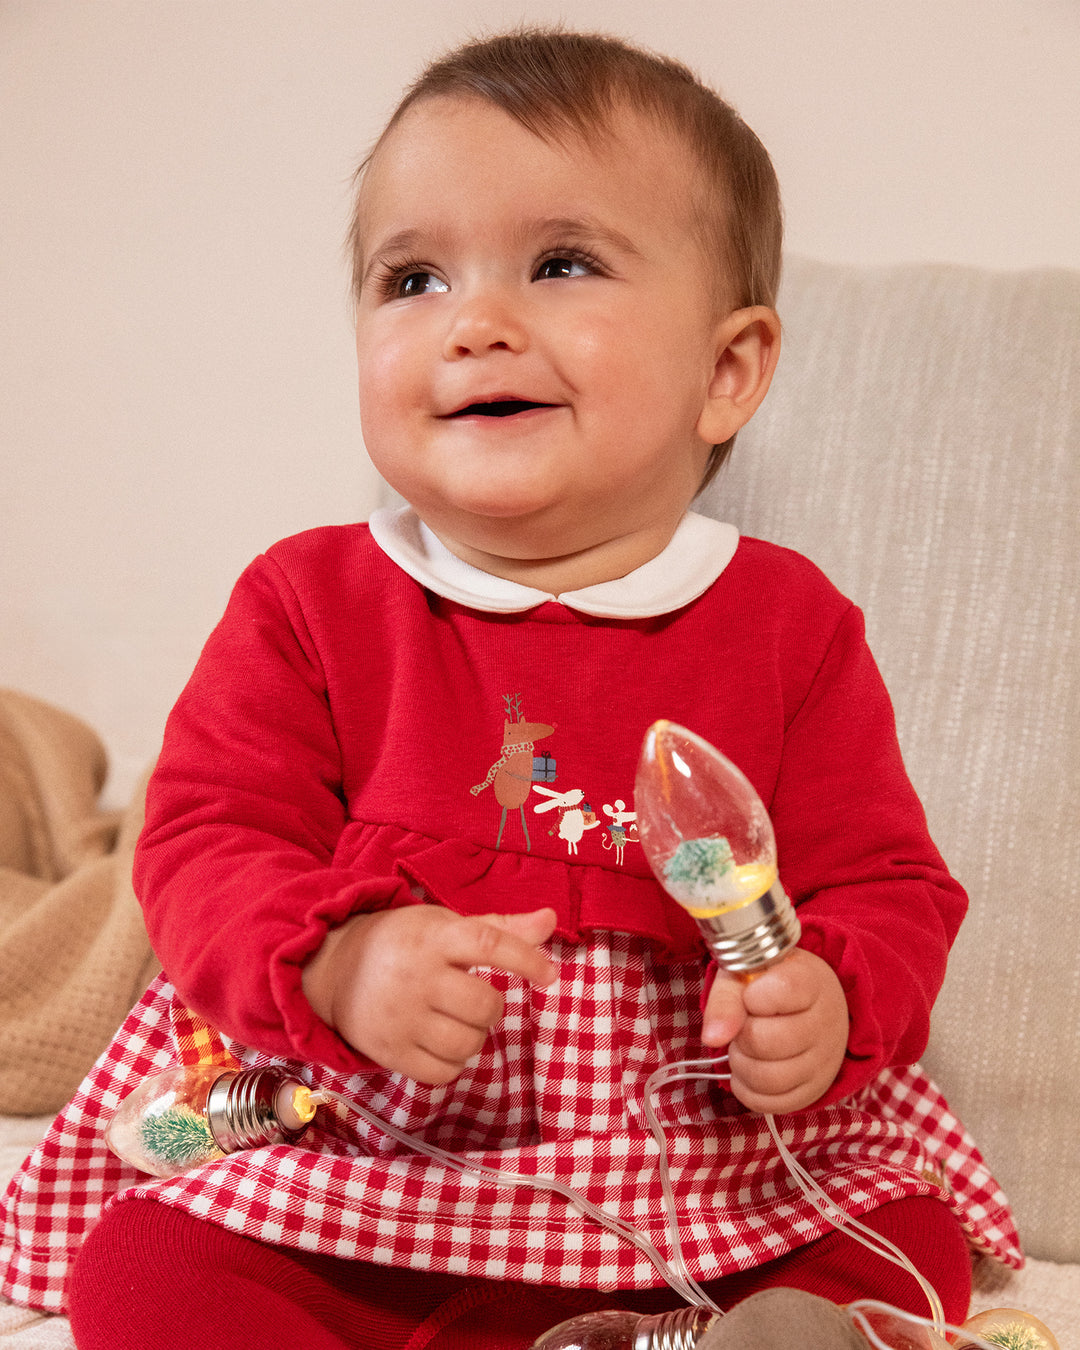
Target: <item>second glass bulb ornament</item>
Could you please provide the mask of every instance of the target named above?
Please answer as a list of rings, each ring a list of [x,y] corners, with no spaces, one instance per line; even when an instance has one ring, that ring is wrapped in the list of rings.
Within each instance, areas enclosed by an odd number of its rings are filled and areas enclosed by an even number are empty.
[[[268,1144],[296,1142],[305,1132],[323,1098],[298,1080],[272,1067],[232,1070],[209,1064],[191,1067],[179,1066],[148,1078],[124,1099],[106,1130],[106,1141],[112,1152],[139,1170],[161,1178],[171,1177],[239,1150]]]
[[[742,772],[708,741],[676,723],[661,719],[652,725],[645,736],[635,779],[635,805],[640,838],[647,861],[664,890],[694,917],[712,955],[724,971],[746,977],[783,958],[796,945],[801,931],[796,913],[778,879],[775,838],[769,816],[755,789]]]

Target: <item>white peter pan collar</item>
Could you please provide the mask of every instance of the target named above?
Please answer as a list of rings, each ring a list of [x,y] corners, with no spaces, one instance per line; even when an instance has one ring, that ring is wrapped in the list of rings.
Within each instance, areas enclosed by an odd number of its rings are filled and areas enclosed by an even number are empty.
[[[600,618],[629,619],[658,616],[683,607],[705,592],[725,569],[736,551],[739,537],[737,527],[688,511],[667,546],[660,554],[624,577],[557,595],[488,574],[455,557],[409,507],[377,509],[368,520],[372,536],[382,551],[418,583],[444,598],[489,613],[518,613],[553,600],[581,613]]]

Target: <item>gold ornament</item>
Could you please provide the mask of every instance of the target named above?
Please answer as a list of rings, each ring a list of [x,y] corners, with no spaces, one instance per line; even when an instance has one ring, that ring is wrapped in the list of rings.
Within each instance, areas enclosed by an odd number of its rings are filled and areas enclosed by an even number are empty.
[[[1009,1308],[1001,1308],[984,1311],[967,1320],[961,1330],[975,1334],[981,1339],[1005,1350],[1060,1350],[1057,1340],[1043,1322],[1029,1313]],[[957,1341],[956,1350],[962,1350],[971,1343],[961,1339]]]

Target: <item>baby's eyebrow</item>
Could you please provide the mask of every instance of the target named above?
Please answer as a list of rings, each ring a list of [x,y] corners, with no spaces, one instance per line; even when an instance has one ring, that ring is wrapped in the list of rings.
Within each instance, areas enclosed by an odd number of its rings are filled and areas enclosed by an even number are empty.
[[[530,222],[522,226],[521,232],[529,237],[549,238],[558,243],[587,245],[591,243],[604,244],[628,255],[639,258],[643,255],[636,244],[623,232],[590,215],[574,217],[550,217]]]
[[[410,255],[426,244],[430,244],[430,237],[420,230],[413,228],[408,228],[397,232],[380,242],[368,259],[361,280],[361,287],[366,283],[373,269],[385,259]]]

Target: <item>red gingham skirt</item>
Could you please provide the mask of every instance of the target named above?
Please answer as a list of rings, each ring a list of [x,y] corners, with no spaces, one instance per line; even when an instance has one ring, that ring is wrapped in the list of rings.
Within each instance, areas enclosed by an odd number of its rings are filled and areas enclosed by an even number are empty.
[[[598,1289],[655,1286],[663,1281],[644,1254],[555,1195],[462,1175],[413,1153],[351,1111],[323,1109],[302,1142],[241,1152],[169,1180],[151,1180],[108,1152],[102,1132],[122,1098],[147,1076],[192,1057],[191,1026],[164,976],[155,981],[9,1188],[0,1215],[0,1291],[15,1303],[61,1311],[68,1266],[105,1205],[147,1196],[260,1241],[394,1266]],[[492,973],[506,997],[505,1016],[456,1082],[436,1088],[378,1070],[346,1079],[318,1066],[284,1063],[296,1076],[363,1104],[400,1128],[493,1168],[558,1178],[640,1230],[666,1255],[670,1253],[655,1145],[643,1112],[644,1082],[662,1063],[699,1056],[701,970],[697,964],[660,961],[647,941],[621,934],[601,934],[588,947],[553,941],[561,978],[544,991]],[[949,1202],[976,1248],[1015,1268],[1023,1262],[1006,1199],[938,1090],[917,1068],[885,1070],[869,1087],[840,1105],[778,1120],[785,1142],[839,1206],[855,1217],[905,1195],[937,1195]],[[717,1084],[694,1081],[662,1089],[653,1102],[666,1133],[686,1264],[699,1280],[758,1265],[820,1236],[829,1226],[793,1185],[762,1119],[746,1111]],[[278,1062],[226,1040],[225,1047],[246,1066]]]

